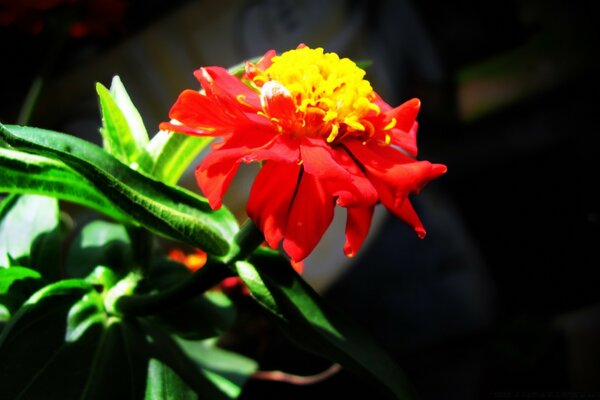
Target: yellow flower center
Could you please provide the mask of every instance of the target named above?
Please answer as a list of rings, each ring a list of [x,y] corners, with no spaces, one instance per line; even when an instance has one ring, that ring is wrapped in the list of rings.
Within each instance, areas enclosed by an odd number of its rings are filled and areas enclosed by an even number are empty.
[[[296,106],[296,117],[299,122],[298,128],[305,134],[320,135],[326,137],[329,143],[349,133],[359,134],[364,132],[371,137],[373,127],[364,117],[371,111],[378,115],[380,109],[374,102],[375,94],[369,82],[364,79],[365,72],[348,58],[340,58],[336,53],[324,53],[322,48],[311,49],[306,47],[285,52],[272,58],[272,65],[253,79],[259,87],[269,80],[280,82],[289,92]],[[315,125],[319,125],[315,133]]]

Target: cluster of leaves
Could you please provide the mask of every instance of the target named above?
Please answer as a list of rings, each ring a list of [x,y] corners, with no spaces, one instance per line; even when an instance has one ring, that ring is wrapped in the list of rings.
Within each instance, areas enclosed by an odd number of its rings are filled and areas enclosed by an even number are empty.
[[[232,275],[241,277],[255,300],[295,344],[338,363],[367,380],[389,398],[406,398],[410,390],[392,360],[352,323],[331,309],[278,252],[258,247],[260,241],[248,242],[246,233],[226,207],[214,212],[204,198],[176,185],[181,175],[208,143],[209,139],[160,131],[150,140],[141,118],[117,76],[109,89],[98,83],[97,88],[103,122],[101,130],[104,148],[64,133],[29,127],[0,124],[0,193],[4,193],[0,208],[0,388],[2,398],[122,398],[233,399],[239,396],[246,381],[258,369],[257,361],[218,346],[220,336],[231,328],[236,318],[236,305],[223,292],[208,290],[219,280]],[[162,238],[204,250],[208,255],[208,265],[193,273],[184,266],[167,258],[158,240]],[[69,215],[60,207],[67,202],[95,211],[99,216],[78,230],[69,223]]]

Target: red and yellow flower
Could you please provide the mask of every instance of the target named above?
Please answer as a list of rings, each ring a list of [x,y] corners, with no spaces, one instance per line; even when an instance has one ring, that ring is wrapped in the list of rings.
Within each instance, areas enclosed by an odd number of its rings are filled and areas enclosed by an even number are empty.
[[[279,56],[271,49],[256,63],[246,62],[244,74],[238,77],[217,66],[201,68],[194,72],[202,87],[202,91],[184,90],[170,111],[171,122],[163,122],[159,128],[189,134],[222,138],[196,169],[197,182],[214,209],[219,208],[224,194],[242,163],[261,162],[262,166],[252,186],[246,209],[248,215],[265,235],[266,242],[275,249],[281,244],[292,260],[299,261],[308,256],[318,243],[332,221],[336,204],[347,209],[345,253],[351,257],[359,250],[369,230],[375,205],[381,203],[394,215],[412,227],[420,238],[425,236],[425,230],[408,197],[419,192],[428,182],[446,172],[446,166],[417,160],[416,118],[421,102],[416,98],[394,108],[381,99],[364,77],[366,72],[349,59],[302,45]]]

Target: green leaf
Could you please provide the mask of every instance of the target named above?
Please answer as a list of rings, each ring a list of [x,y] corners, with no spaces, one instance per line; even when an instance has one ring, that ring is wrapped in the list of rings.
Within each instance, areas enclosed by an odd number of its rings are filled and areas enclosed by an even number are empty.
[[[296,273],[287,260],[274,251],[264,249],[260,249],[250,258],[250,262],[238,262],[236,266],[239,274],[260,304],[269,311],[283,331],[289,338],[302,347],[339,364],[370,382],[384,394],[393,399],[409,399],[413,397],[413,391],[393,359],[357,326],[329,305]]]
[[[119,221],[130,221],[129,217],[117,208],[85,178],[60,161],[32,154],[5,148],[0,148],[0,192],[24,193],[45,195],[79,204],[93,209]]]
[[[37,292],[12,318],[0,336],[0,385],[3,398],[18,399],[93,399],[123,398],[134,399],[143,398],[147,377],[149,354],[144,334],[135,321],[123,320],[108,316],[102,309],[100,298],[91,284],[81,280],[70,280],[58,282]],[[104,316],[105,320],[101,323],[89,322],[94,317]]]
[[[14,266],[8,268],[0,268],[0,295],[7,294],[13,284],[18,281],[28,279],[40,279],[41,275],[37,271],[22,267]]]
[[[66,316],[73,303],[91,290],[91,286],[81,282],[58,282],[39,291],[20,308],[0,334],[0,385],[3,398],[17,399],[36,398],[77,398],[71,391],[77,384],[77,374],[87,370],[85,357],[86,353],[79,350],[82,342],[69,348],[77,355],[70,354],[63,347],[66,328]],[[48,379],[48,372],[55,378],[59,370],[62,375],[62,379]],[[56,369],[56,363],[67,358],[69,362],[61,362],[60,369]],[[68,384],[64,378],[69,377]]]
[[[91,291],[73,304],[69,311],[67,318],[67,330],[65,334],[65,340],[68,342],[75,342],[81,338],[86,332],[96,324],[104,325],[108,325],[108,316],[105,312],[102,295],[97,292]]]
[[[214,400],[228,400],[236,398],[239,394],[240,388],[249,376],[256,368],[256,363],[242,356],[223,351],[228,354],[221,356],[212,354],[212,349],[200,349],[196,346],[214,347],[204,342],[192,342],[174,338],[163,329],[155,325],[144,323],[143,327],[153,347],[153,357],[169,367],[180,377],[182,381],[196,393],[201,394],[203,398]],[[218,360],[222,361],[222,366]]]
[[[156,179],[169,184],[176,184],[180,178],[190,164],[198,155],[214,138],[210,137],[202,137],[182,134],[174,132],[160,131],[152,138],[146,149],[149,160],[143,161],[144,165],[151,165],[147,171],[151,175]]]
[[[145,400],[198,400],[198,396],[172,369],[162,362],[155,359],[151,359],[149,364],[148,377],[146,388]]]
[[[103,123],[103,127],[99,130],[103,138],[103,146],[108,152],[124,163],[130,165],[136,161],[144,151],[144,147],[139,146],[126,118],[110,91],[100,83],[96,83],[96,89],[98,94]]]
[[[9,268],[0,268],[0,304],[5,312],[5,315],[1,319],[8,320],[21,306],[31,295],[43,285],[43,281],[39,272],[28,268],[16,266],[12,266]]]
[[[44,277],[50,281],[58,279],[59,275],[60,247],[59,218],[58,201],[54,198],[36,195],[10,195],[0,206],[0,265],[9,266],[13,264],[30,267],[41,272]]]
[[[56,132],[29,127],[5,126],[0,124],[0,138],[15,148],[60,160],[69,165],[94,183],[99,190],[125,213],[151,231],[201,248],[208,253],[223,255],[229,250],[231,240],[238,229],[237,223],[233,215],[225,208],[213,212],[206,200],[186,190],[159,182],[129,168],[93,144],[72,136]]]
[[[93,287],[90,283],[80,279],[66,279],[48,285],[42,288],[35,293],[26,301],[24,305],[33,305],[41,301],[45,301],[47,298],[56,297],[61,297],[71,296],[76,298],[80,298],[86,293],[93,289]]]
[[[356,66],[362,69],[366,69],[372,65],[374,61],[370,60],[360,60],[356,62]]]
[[[97,220],[86,224],[77,237],[73,240],[66,259],[66,271],[70,277],[81,278],[88,276],[96,267],[100,265],[111,268],[114,271],[123,274],[130,270],[133,264],[133,259],[130,240],[127,231],[123,225]]]
[[[97,345],[94,357],[83,392],[76,398],[91,399],[140,399],[144,397],[150,356],[145,338],[136,321],[132,320],[118,321],[114,320],[103,333]]]
[[[119,76],[114,76],[111,83],[110,94],[121,111],[127,122],[131,135],[139,149],[144,149],[148,143],[149,139],[143,120],[138,110],[134,105]]]
[[[202,369],[204,374],[211,382],[231,399],[235,399],[241,394],[241,390],[249,378],[257,369],[258,365],[255,361],[239,354],[216,347],[216,340],[190,341],[175,336],[175,340],[187,356],[197,363]]]

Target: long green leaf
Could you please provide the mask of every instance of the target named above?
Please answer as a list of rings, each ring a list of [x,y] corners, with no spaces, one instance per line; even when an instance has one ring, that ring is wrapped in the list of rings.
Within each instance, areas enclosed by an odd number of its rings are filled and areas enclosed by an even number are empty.
[[[111,82],[110,93],[126,120],[133,138],[139,149],[144,149],[148,143],[149,139],[148,134],[144,125],[143,120],[139,112],[134,105],[119,76],[114,76]]]
[[[151,140],[146,149],[147,151],[146,156],[150,159],[145,162],[143,156],[141,160],[144,165],[152,165],[148,171],[155,178],[169,184],[175,184],[180,178],[190,164],[199,154],[213,139],[212,137],[202,137],[182,134],[174,132],[163,131],[159,131]]]
[[[214,400],[230,400],[236,398],[241,386],[256,367],[252,360],[236,354],[229,358],[229,351],[224,358],[217,355],[203,357],[199,350],[195,348],[195,343],[205,343],[197,342],[183,341],[176,339],[165,330],[155,325],[143,323],[142,326],[153,347],[153,357],[173,370],[186,385],[204,398]],[[214,365],[220,357],[222,361],[227,359],[229,363],[225,368],[219,368]]]
[[[151,359],[149,364],[148,377],[146,388],[145,400],[154,400],[158,399],[165,400],[198,400],[198,396],[172,369],[162,362],[155,359]]]
[[[130,218],[117,208],[85,178],[60,161],[20,151],[0,147],[0,192],[40,194],[79,204],[95,210],[119,221],[130,221]]]
[[[260,304],[269,311],[283,331],[293,341],[307,350],[334,361],[370,382],[384,394],[393,399],[412,399],[413,391],[393,359],[357,326],[330,306],[299,276],[285,259],[272,251],[260,249],[251,257],[250,262],[238,262],[236,266],[239,274]]]
[[[213,211],[206,200],[183,189],[167,185],[131,169],[95,145],[78,138],[62,133],[30,127],[0,125],[0,138],[13,147],[63,161],[95,184],[97,189],[101,192],[123,211],[148,229],[158,234],[176,239],[203,249],[210,254],[225,255],[229,249],[229,244],[238,227],[234,217],[227,209]]]
[[[102,336],[97,344],[95,354],[83,392],[76,398],[87,399],[142,399],[145,393],[148,369],[150,358],[145,338],[136,321],[124,320],[122,321],[113,321],[104,331]]]
[[[102,115],[103,127],[99,130],[102,135],[104,148],[111,154],[124,163],[130,165],[138,159],[144,150],[144,147],[139,147],[126,118],[110,91],[100,83],[96,83],[96,88],[98,95]]]

